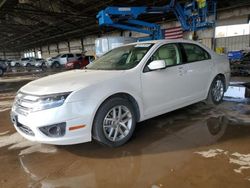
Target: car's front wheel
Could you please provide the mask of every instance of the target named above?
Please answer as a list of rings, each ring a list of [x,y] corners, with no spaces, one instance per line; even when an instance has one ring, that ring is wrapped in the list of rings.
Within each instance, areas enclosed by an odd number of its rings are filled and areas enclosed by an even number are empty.
[[[52,68],[56,68],[56,69],[61,67],[60,63],[59,62],[55,62],[52,64]]]
[[[224,96],[225,88],[225,84],[224,80],[222,76],[217,76],[213,81],[210,87],[210,88],[207,100],[206,100],[208,104],[212,104],[216,105],[222,102]]]
[[[94,120],[92,133],[95,140],[111,147],[117,147],[122,145],[126,143],[131,137],[134,131],[136,123],[136,115],[133,107],[131,103],[127,100],[123,98],[111,98],[102,104],[97,113]]]

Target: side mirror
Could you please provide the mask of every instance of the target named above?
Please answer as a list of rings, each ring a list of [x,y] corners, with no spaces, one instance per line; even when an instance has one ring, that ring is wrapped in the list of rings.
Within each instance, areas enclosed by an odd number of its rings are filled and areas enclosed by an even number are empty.
[[[157,70],[166,68],[166,65],[164,60],[156,60],[152,61],[150,64],[149,62],[148,68],[151,70]]]

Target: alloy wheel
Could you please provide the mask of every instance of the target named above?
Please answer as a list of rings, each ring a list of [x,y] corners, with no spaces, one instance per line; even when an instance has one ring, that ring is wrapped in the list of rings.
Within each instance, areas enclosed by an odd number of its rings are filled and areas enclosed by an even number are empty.
[[[131,129],[133,121],[132,117],[132,113],[130,111],[126,106],[120,105],[112,108],[106,115],[103,122],[103,129],[105,137],[109,140],[113,142],[116,142],[121,140],[125,138],[129,133]]]
[[[222,80],[218,79],[217,81],[216,79],[214,86],[212,90],[212,96],[215,101],[218,102],[221,100],[224,94],[224,85]]]

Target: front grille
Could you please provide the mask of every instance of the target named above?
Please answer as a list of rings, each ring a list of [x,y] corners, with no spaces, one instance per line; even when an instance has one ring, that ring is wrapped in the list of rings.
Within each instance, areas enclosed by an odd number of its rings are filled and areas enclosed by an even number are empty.
[[[16,113],[26,116],[31,112],[33,107],[34,107],[35,103],[37,103],[39,98],[38,96],[31,95],[23,93],[18,93],[16,97],[14,102],[13,109]]]

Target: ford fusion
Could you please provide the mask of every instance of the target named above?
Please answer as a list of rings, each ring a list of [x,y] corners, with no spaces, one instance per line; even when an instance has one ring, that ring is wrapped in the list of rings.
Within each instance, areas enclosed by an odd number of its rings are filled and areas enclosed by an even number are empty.
[[[130,44],[113,49],[82,70],[77,70],[56,74],[33,81],[22,87],[18,92],[11,111],[11,118],[16,129],[22,136],[30,140],[48,144],[63,145],[82,143],[91,141],[93,139],[103,144],[113,147],[119,146],[127,142],[131,137],[135,129],[136,123],[201,101],[205,101],[212,104],[218,104],[222,101],[224,93],[228,86],[230,74],[229,63],[225,56],[219,55],[198,43],[182,40],[161,40]]]

